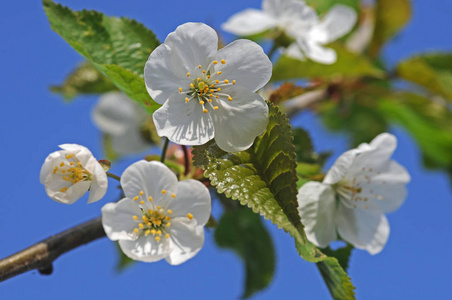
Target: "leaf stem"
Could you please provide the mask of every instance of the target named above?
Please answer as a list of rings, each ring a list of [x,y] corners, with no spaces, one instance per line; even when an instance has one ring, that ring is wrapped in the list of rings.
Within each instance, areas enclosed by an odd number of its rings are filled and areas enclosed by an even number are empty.
[[[165,141],[163,147],[161,156],[160,161],[160,162],[164,163],[166,157],[167,147],[168,149],[169,140],[166,136],[165,138]]]
[[[108,177],[112,178],[118,181],[119,183],[121,178],[118,176],[114,174],[107,172],[106,171],[107,177]]]

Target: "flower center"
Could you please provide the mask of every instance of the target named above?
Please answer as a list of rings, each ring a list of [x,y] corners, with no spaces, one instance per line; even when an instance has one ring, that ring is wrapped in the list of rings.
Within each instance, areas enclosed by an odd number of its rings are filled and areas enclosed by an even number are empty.
[[[226,86],[235,85],[236,81],[227,79],[222,75],[221,66],[226,64],[225,60],[220,60],[220,68],[215,73],[212,66],[218,65],[218,61],[215,60],[210,63],[206,69],[203,69],[202,65],[198,65],[195,69],[193,73],[187,73],[187,77],[193,80],[186,91],[181,86],[179,89],[179,93],[186,95],[185,100],[187,104],[193,99],[199,103],[204,113],[214,110],[218,110],[219,106],[217,105],[220,100],[226,101],[224,100],[233,101],[232,97],[228,94],[221,92],[222,88]]]
[[[144,195],[144,191],[140,191],[139,195],[134,197],[133,200],[138,202],[141,206],[140,207],[142,214],[141,218],[135,215],[131,218],[137,222],[137,227],[133,229],[133,234],[136,235],[146,235],[144,236],[152,235],[157,242],[161,241],[162,237],[169,238],[170,234],[168,229],[171,225],[171,221],[173,212],[171,209],[162,208],[161,206],[154,206],[154,199],[150,196],[146,198]],[[146,202],[147,200],[151,208],[146,210],[143,206]],[[194,217],[190,212],[186,215],[190,220]],[[167,194],[167,190],[162,190],[161,193],[162,197]],[[176,194],[171,194],[171,198],[176,198]]]
[[[87,181],[91,180],[91,173],[84,168],[81,163],[76,157],[73,153],[65,155],[66,161],[62,161],[59,166],[55,166],[54,171],[53,169],[53,174],[61,175],[63,180],[75,184],[81,181]],[[69,187],[64,187],[59,190],[62,192],[66,192]]]

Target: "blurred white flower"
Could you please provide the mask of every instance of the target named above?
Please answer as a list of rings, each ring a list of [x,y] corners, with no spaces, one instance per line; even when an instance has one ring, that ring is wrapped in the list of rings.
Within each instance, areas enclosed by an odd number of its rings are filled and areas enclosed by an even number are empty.
[[[99,100],[92,113],[92,118],[96,126],[102,131],[110,136],[112,140],[112,145],[115,151],[120,155],[137,153],[145,150],[152,145],[144,139],[141,133],[141,126],[149,115],[139,105],[124,94],[120,92],[110,92],[102,95]]]
[[[264,131],[268,123],[268,108],[262,97],[254,93],[269,81],[272,71],[272,64],[259,45],[249,40],[237,40],[218,51],[218,36],[213,29],[203,23],[187,23],[180,26],[166,38],[165,42],[152,52],[145,66],[145,83],[150,96],[157,102],[164,105],[153,114],[154,121],[158,135],[167,137],[173,142],[186,145],[201,145],[214,138],[219,147],[228,152],[241,151],[250,147],[256,137]]]
[[[275,29],[296,40],[283,52],[290,57],[302,60],[306,57],[319,63],[328,64],[334,63],[337,59],[336,52],[332,49],[323,47],[323,45],[333,42],[347,33],[351,30],[356,22],[357,16],[356,12],[352,9],[343,5],[336,5],[320,20],[315,11],[303,1],[293,0],[263,0],[262,7],[262,11],[254,9],[248,9],[231,17],[222,27],[226,31],[239,35],[247,35],[256,34],[269,29]]]
[[[105,195],[108,185],[107,175],[102,167],[86,147],[75,144],[64,144],[59,146],[62,150],[51,153],[46,159],[41,169],[40,176],[40,182],[45,185],[45,190],[49,197],[58,202],[68,204],[72,204],[80,198],[89,190],[88,204],[99,200]]]
[[[345,241],[357,248],[366,250],[371,254],[378,254],[386,244],[390,231],[388,222],[384,214],[396,210],[403,202],[406,196],[406,184],[411,180],[408,172],[400,165],[390,158],[396,147],[397,141],[394,135],[384,133],[379,135],[369,144],[365,143],[356,148],[343,153],[328,172],[323,182],[308,182],[300,188],[298,196],[299,212],[309,240],[319,247],[324,248],[332,241],[337,240],[337,233]]]
[[[132,259],[147,262],[155,262],[164,258],[170,265],[178,265],[191,258],[199,252],[204,242],[204,226],[210,217],[211,207],[210,195],[207,189],[201,182],[191,179],[178,182],[175,174],[160,162],[139,161],[128,167],[124,172],[121,178],[121,184],[126,197],[118,202],[106,204],[102,209],[102,223],[107,236],[114,241],[118,241],[123,252]]]

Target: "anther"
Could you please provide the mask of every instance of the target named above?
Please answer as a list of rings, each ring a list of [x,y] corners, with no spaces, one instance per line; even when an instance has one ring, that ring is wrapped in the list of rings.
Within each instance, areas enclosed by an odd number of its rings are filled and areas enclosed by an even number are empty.
[[[219,61],[212,61],[214,62],[212,63],[216,65],[218,62]]]
[[[172,198],[176,198],[176,194],[173,193],[171,196]]]
[[[60,191],[62,192],[66,192],[68,188],[67,187],[63,187]]]
[[[133,217],[134,220],[138,220],[138,218],[135,214]]]
[[[142,230],[144,227],[143,223],[139,223],[138,225]]]
[[[190,72],[188,72],[187,75],[187,77],[190,77]]]
[[[228,81],[230,80],[226,79],[223,81],[227,84],[230,82]]]
[[[165,236],[165,238],[169,238],[170,236],[170,234],[168,232]]]
[[[135,228],[133,229],[134,233],[138,234],[139,233],[139,229],[137,228]]]
[[[201,78],[198,77],[197,80],[199,83],[201,80]]]
[[[61,162],[60,165],[60,167],[63,167],[64,166],[64,162]]]
[[[221,61],[221,64],[225,64],[226,62],[223,58]]]
[[[140,191],[139,194],[141,197],[144,193],[144,191]]]
[[[141,205],[145,203],[144,202],[143,200],[138,203],[141,204]]]
[[[148,199],[151,203],[153,200],[153,199],[150,195]]]
[[[202,100],[200,100],[199,103],[201,105],[203,105],[205,102]]]
[[[156,236],[155,239],[158,243],[161,239],[160,236]]]
[[[204,70],[201,72],[205,74],[207,72]]]
[[[166,194],[166,190],[164,189],[162,190],[161,191],[162,194]]]
[[[221,75],[222,73],[222,71],[218,71],[217,74],[217,75]]]
[[[218,85],[220,81],[218,80],[215,81]]]
[[[151,233],[150,230],[146,230],[145,233],[146,236],[150,234]]]
[[[203,67],[200,65],[198,65],[198,68],[201,69]]]
[[[187,97],[186,96],[185,100],[188,104],[189,101],[189,98]]]
[[[187,218],[191,220],[193,219],[193,215],[191,213],[187,213]]]
[[[203,112],[204,114],[208,112],[208,110],[207,109],[203,109]]]
[[[213,108],[214,110],[218,110],[218,106],[214,106]]]
[[[228,100],[231,101],[233,100],[231,96],[228,96]]]
[[[234,86],[236,82],[236,80],[233,80],[232,83]]]
[[[155,235],[156,234],[156,230],[154,229],[152,229],[151,232],[151,234]]]
[[[172,214],[173,213],[172,210],[168,209],[167,212],[168,214]]]
[[[170,221],[169,223],[168,221],[166,224],[166,227],[170,227],[171,225]]]
[[[183,88],[179,87],[179,93],[182,93],[182,89]]]
[[[139,198],[140,197],[136,196],[132,199],[135,201],[139,199]]]
[[[194,89],[192,88],[194,88],[194,84],[192,83],[190,83],[190,88]]]

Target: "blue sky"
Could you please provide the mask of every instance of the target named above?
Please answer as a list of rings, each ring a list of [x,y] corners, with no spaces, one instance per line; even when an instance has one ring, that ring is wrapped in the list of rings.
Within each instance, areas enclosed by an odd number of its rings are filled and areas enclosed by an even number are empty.
[[[106,202],[117,199],[117,190],[110,188],[105,200],[86,206],[86,197],[70,206],[57,203],[49,199],[39,181],[39,172],[45,157],[63,143],[78,143],[90,148],[97,158],[101,158],[100,132],[93,126],[90,115],[97,97],[82,97],[68,105],[47,89],[52,84],[59,83],[83,59],[55,33],[51,30],[39,1],[8,1],[2,5],[0,16],[2,71],[0,75],[2,102],[0,112],[0,136],[1,162],[0,184],[2,199],[0,203],[0,257],[5,257],[51,235],[99,215],[101,208]],[[400,210],[388,216],[391,227],[391,236],[384,251],[375,257],[357,249],[353,253],[349,271],[359,299],[443,299],[452,297],[449,285],[452,263],[451,188],[447,177],[443,173],[424,170],[420,162],[420,154],[411,138],[398,128],[392,130],[400,140],[394,158],[408,169],[412,176],[407,200]],[[150,264],[140,263],[120,274],[114,272],[117,257],[113,243],[104,238],[62,256],[54,263],[54,275],[44,277],[34,271],[18,276],[0,284],[0,298],[9,299],[79,299],[157,297],[195,299],[236,299],[241,295],[244,276],[242,263],[232,252],[221,250],[214,245],[212,232],[207,232],[205,247],[195,258],[178,267],[173,267],[164,262]],[[89,8],[101,11],[109,15],[124,16],[136,19],[154,31],[161,41],[179,25],[188,21],[201,21],[217,28],[232,14],[248,7],[260,7],[260,0],[244,1],[210,1],[203,3],[177,0],[171,1],[121,1],[67,0],[62,2],[75,9]],[[385,49],[385,58],[391,63],[413,54],[429,50],[452,50],[452,39],[450,35],[452,3],[448,0],[414,1],[413,20],[403,33]],[[254,299],[329,299],[328,293],[315,266],[302,260],[297,254],[292,239],[266,221],[274,240],[277,254],[277,266],[274,281],[268,289],[256,295]],[[334,149],[335,153],[330,163],[347,148],[345,137],[328,133],[313,116],[306,113],[292,123],[310,130],[318,151]],[[125,167],[141,157],[135,156],[114,165],[112,172],[120,175]],[[117,183],[110,181],[111,188]]]

